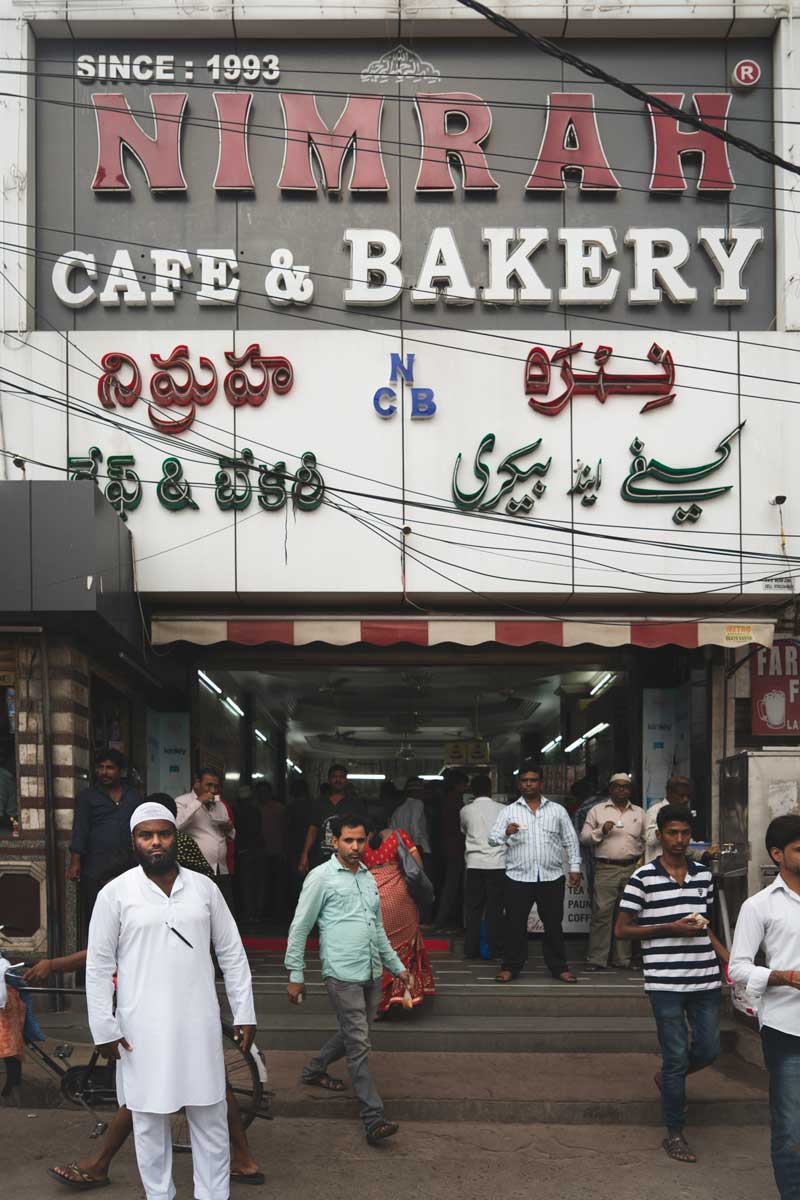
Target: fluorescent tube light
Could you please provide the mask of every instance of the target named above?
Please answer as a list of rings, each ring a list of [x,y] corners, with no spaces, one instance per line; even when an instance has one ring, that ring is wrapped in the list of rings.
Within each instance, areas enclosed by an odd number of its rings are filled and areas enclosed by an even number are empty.
[[[589,695],[592,696],[598,692],[615,678],[614,673],[607,672],[593,687],[590,691]]]
[[[558,735],[545,745],[542,749],[542,753],[548,753],[561,743],[562,739],[562,735]]]
[[[569,753],[581,745],[585,740],[583,736],[579,737],[569,745],[565,749],[564,753]]]
[[[218,695],[222,695],[222,689],[207,675],[203,671],[198,669],[197,674],[198,678],[205,687],[210,691]]]
[[[254,735],[263,743],[267,743],[268,739],[264,733],[258,728],[254,728]]]
[[[238,704],[230,697],[226,696],[222,702],[234,713],[240,717],[244,717],[244,712]]]
[[[347,773],[347,780],[357,780],[364,781],[368,780],[375,781],[382,781],[386,779],[386,774]]]
[[[583,740],[588,740],[600,733],[609,728],[609,723],[605,722],[601,722],[583,735]]]

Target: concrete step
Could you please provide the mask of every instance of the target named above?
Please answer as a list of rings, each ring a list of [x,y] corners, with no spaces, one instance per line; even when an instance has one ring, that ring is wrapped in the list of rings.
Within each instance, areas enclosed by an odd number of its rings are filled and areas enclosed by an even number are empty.
[[[605,994],[595,991],[573,990],[568,996],[563,985],[535,987],[512,990],[509,986],[495,989],[469,989],[448,991],[438,985],[437,995],[425,1000],[425,1012],[444,1016],[481,1016],[491,1018],[534,1013],[541,1016],[547,1015],[604,1016],[608,1017],[647,1016],[650,1012],[649,1002],[643,994],[615,993]],[[285,1012],[287,1005],[286,988],[284,984],[274,989],[256,988],[254,992],[257,1015],[267,1025],[273,1014]],[[330,1003],[323,985],[308,984],[303,1012],[319,1014],[330,1012]]]
[[[654,1053],[659,1049],[652,1016],[549,1015],[532,1012],[522,1015],[505,1015],[492,1018],[480,1015],[442,1015],[424,1006],[409,1014],[401,1013],[375,1025],[370,1036],[375,1050],[421,1055],[443,1052],[492,1055],[512,1052],[532,1054],[556,1053],[570,1055],[595,1053],[605,1056],[628,1052]],[[331,1010],[316,1013],[287,1005],[282,1011],[259,1016],[258,1044],[267,1054],[287,1050],[310,1052],[319,1048],[337,1027]],[[41,1022],[46,1033],[54,1039],[79,1043],[91,1041],[84,1013],[73,1010],[58,1014],[42,1014]],[[729,1052],[736,1048],[737,1028],[732,1020],[724,1019],[722,1029],[723,1048]]]
[[[404,1019],[390,1019],[375,1025],[370,1036],[374,1049],[425,1054],[436,1052],[461,1052],[490,1054],[508,1052],[577,1054],[584,1053],[657,1052],[658,1046],[653,1017],[632,1016],[621,1018],[614,1016],[559,1016],[534,1014],[505,1016],[489,1019],[483,1016],[445,1016],[419,1009]],[[309,1051],[317,1048],[336,1028],[332,1014],[300,1012],[272,1013],[259,1038],[272,1050],[304,1049]],[[735,1047],[736,1033],[733,1022],[723,1022],[723,1043],[729,1051]]]
[[[661,1126],[663,1117],[653,1076],[659,1064],[654,1055],[625,1052],[613,1056],[577,1053],[571,1055],[511,1053],[491,1054],[432,1053],[420,1056],[374,1050],[369,1063],[391,1119],[415,1121],[468,1121],[509,1124],[607,1124]],[[690,1125],[754,1125],[768,1122],[767,1075],[730,1056],[723,1056],[717,1064],[687,1081]],[[358,1105],[350,1094],[333,1094],[301,1084],[300,1076],[307,1055],[290,1050],[269,1054],[270,1087],[274,1092],[273,1111],[281,1117],[334,1118],[357,1117]],[[335,1071],[350,1089],[347,1073],[342,1064]]]

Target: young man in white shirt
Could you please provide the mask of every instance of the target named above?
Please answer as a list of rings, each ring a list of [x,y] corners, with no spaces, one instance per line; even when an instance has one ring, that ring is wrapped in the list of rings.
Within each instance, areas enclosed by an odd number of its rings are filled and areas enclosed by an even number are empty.
[[[491,778],[486,774],[478,774],[470,781],[474,799],[462,808],[459,815],[461,829],[465,836],[465,920],[464,959],[476,959],[480,957],[480,927],[485,911],[487,940],[491,959],[498,958],[502,951],[502,921],[505,874],[505,846],[490,846],[489,835],[505,807],[491,797]]]
[[[773,819],[766,832],[766,849],[780,873],[771,885],[745,901],[738,916],[728,969],[732,980],[760,1000],[759,1011],[763,1051],[769,1078],[772,1164],[780,1200],[796,1200],[800,1193],[800,1054],[800,884],[800,815],[790,814]],[[756,955],[763,946],[765,966],[755,965]]]

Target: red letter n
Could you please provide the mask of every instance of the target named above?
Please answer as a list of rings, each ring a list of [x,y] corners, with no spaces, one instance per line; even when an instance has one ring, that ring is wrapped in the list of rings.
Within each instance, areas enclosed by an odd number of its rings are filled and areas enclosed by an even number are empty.
[[[581,172],[580,190],[620,191],[620,184],[609,166],[597,126],[593,93],[554,93],[549,95],[545,128],[537,160],[526,186],[526,190],[564,191],[565,187],[564,170]]]
[[[218,190],[254,190],[255,186],[250,167],[247,142],[249,113],[253,98],[253,92],[213,92],[213,98],[217,113],[219,132],[219,146],[217,170],[213,187]]]
[[[285,149],[283,166],[278,186],[282,189],[316,191],[317,184],[312,167],[312,151],[320,165],[326,191],[340,191],[345,155],[352,146],[354,160],[349,187],[351,191],[386,192],[390,188],[383,168],[380,139],[380,129],[383,97],[371,95],[350,96],[332,130],[325,124],[318,110],[315,96],[307,94],[282,93],[280,97],[285,126]]]
[[[149,97],[155,124],[153,137],[146,133],[133,116],[126,99],[119,93],[92,94],[98,133],[98,159],[92,190],[130,192],[130,184],[124,169],[123,148],[131,152],[138,160],[145,174],[149,188],[154,191],[186,190],[187,186],[181,167],[180,142],[183,115],[188,93],[153,93]]]
[[[687,132],[680,131],[677,119],[660,112],[648,104],[652,124],[654,144],[653,169],[650,185],[650,191],[683,192],[688,188],[683,172],[682,159],[684,154],[701,154],[700,175],[697,186],[697,191],[732,191],[735,186],[728,159],[727,143],[707,132],[698,130]],[[711,125],[725,130],[731,99],[730,93],[693,94],[695,113]],[[659,99],[675,107],[683,107],[684,93],[652,93]]]
[[[492,124],[491,110],[485,101],[473,93],[452,93],[448,94],[421,94],[416,96],[415,105],[422,141],[420,166],[415,189],[421,192],[454,192],[456,187],[450,167],[452,157],[459,159],[463,172],[463,190],[497,190],[500,186],[490,173],[482,144],[489,135]],[[464,127],[456,132],[448,128],[450,117],[460,117],[465,123]]]

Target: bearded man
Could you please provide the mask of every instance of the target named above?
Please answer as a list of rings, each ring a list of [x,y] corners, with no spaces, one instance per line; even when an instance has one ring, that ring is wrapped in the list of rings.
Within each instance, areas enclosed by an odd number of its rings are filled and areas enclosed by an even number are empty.
[[[139,865],[110,882],[99,894],[90,924],[86,974],[87,1010],[94,1043],[105,1058],[118,1060],[116,1076],[118,1100],[132,1111],[137,1161],[147,1200],[173,1200],[170,1114],[184,1107],[191,1127],[195,1200],[228,1200],[230,1163],[225,1094],[225,1076],[220,1012],[215,987],[212,945],[223,973],[237,1040],[247,1054],[256,1030],[249,964],[234,921],[220,891],[210,879],[177,866],[176,817],[163,805],[145,802],[134,811],[130,820],[134,855]],[[114,1007],[114,974],[117,978],[116,1011]]]

